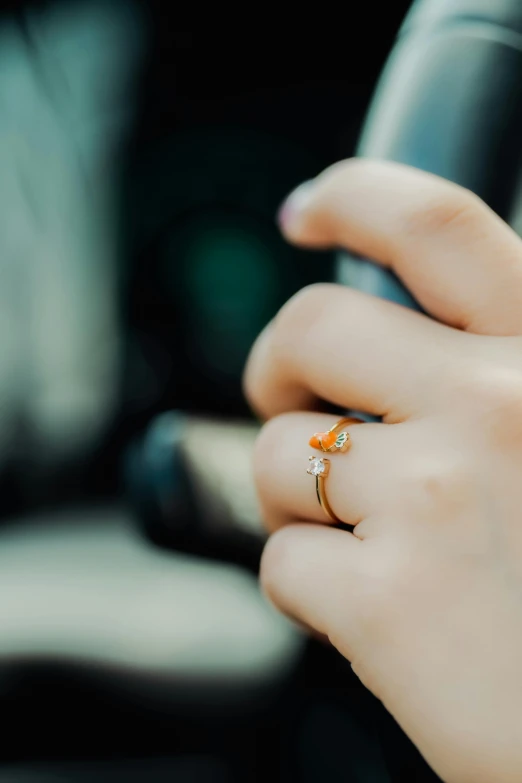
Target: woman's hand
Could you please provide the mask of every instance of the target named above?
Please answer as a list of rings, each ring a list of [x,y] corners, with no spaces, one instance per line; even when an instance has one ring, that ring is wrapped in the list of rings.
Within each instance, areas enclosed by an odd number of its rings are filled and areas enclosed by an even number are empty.
[[[522,286],[522,241],[473,194],[435,177],[398,165],[354,160],[334,166],[290,197],[282,212],[283,231],[289,240],[309,247],[344,246],[393,268],[429,314],[441,322],[340,286],[324,285],[309,287],[289,301],[255,344],[246,373],[246,390],[255,409],[270,420],[262,430],[256,451],[255,471],[266,522],[272,533],[262,562],[262,582],[269,597],[283,612],[330,638],[368,688],[385,704],[439,775],[448,781],[493,782],[522,781]],[[332,416],[312,412],[320,399],[383,417],[383,422],[350,427],[353,446],[348,453],[333,455],[326,487],[330,504],[340,519],[355,526],[354,535],[329,527],[315,494],[314,479],[307,475],[310,436],[336,422]]]

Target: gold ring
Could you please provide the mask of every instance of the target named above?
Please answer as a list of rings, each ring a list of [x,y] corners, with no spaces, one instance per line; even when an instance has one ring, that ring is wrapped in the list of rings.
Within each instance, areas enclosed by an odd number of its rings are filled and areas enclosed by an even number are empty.
[[[345,431],[346,427],[352,424],[360,424],[363,420],[351,417],[342,419],[326,432],[314,434],[310,440],[309,445],[319,450],[332,453],[338,451],[345,453],[351,448],[351,439],[349,433]],[[310,456],[307,473],[316,477],[316,492],[319,504],[329,519],[335,523],[341,522],[332,509],[327,499],[325,482],[330,470],[330,460],[325,457],[318,457]]]

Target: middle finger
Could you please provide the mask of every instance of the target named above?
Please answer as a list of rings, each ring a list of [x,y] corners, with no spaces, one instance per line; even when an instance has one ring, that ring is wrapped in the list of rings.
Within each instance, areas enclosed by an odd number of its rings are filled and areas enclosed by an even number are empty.
[[[381,416],[388,421],[399,421],[426,410],[435,397],[449,369],[462,360],[463,347],[467,360],[477,338],[435,322],[424,315],[342,286],[321,284],[304,289],[286,304],[267,330],[259,337],[250,356],[245,376],[246,393],[252,405],[266,418],[291,410],[315,408],[318,397],[340,406]]]

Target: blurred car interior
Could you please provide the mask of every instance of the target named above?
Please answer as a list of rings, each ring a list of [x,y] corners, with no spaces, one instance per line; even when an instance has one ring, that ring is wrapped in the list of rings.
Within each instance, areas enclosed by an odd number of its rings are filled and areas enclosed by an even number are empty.
[[[288,297],[305,285],[336,277],[335,255],[290,248],[279,236],[274,217],[286,193],[336,160],[354,153],[373,90],[410,4],[404,0],[383,5],[356,3],[304,13],[292,23],[261,8],[205,9],[158,2],[58,0],[54,2],[5,4],[0,19],[0,667],[3,740],[0,750],[0,783],[123,781],[131,783],[228,783],[275,780],[305,783],[332,778],[360,781],[436,780],[382,706],[358,682],[346,661],[278,615],[262,596],[255,578],[264,537],[248,462],[258,428],[241,393],[241,372],[253,339]],[[492,2],[460,2],[462,18],[486,21]],[[362,143],[377,150],[389,121],[375,123]],[[494,7],[510,23],[521,18],[513,3],[503,0]],[[507,103],[516,117],[522,108],[514,82]],[[423,5],[429,22],[435,3]]]

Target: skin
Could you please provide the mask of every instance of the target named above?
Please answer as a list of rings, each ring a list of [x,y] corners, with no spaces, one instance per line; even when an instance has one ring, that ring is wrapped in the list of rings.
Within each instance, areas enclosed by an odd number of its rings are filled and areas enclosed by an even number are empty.
[[[281,213],[282,232],[290,242],[311,248],[343,246],[393,269],[424,307],[429,317],[336,285],[315,285],[292,297],[256,342],[246,369],[245,389],[254,409],[266,420],[255,453],[255,479],[270,536],[262,560],[261,580],[268,597],[283,613],[331,640],[363,682],[389,710],[444,781],[501,783],[522,780],[522,241],[472,193],[436,177],[397,164],[352,159],[335,165],[290,196]],[[353,534],[330,527],[316,499],[314,481],[307,473],[310,435],[328,429],[337,418],[316,412],[320,400],[382,416],[383,422],[351,426],[352,450],[333,455],[326,487],[331,505],[340,519],[356,526]]]

